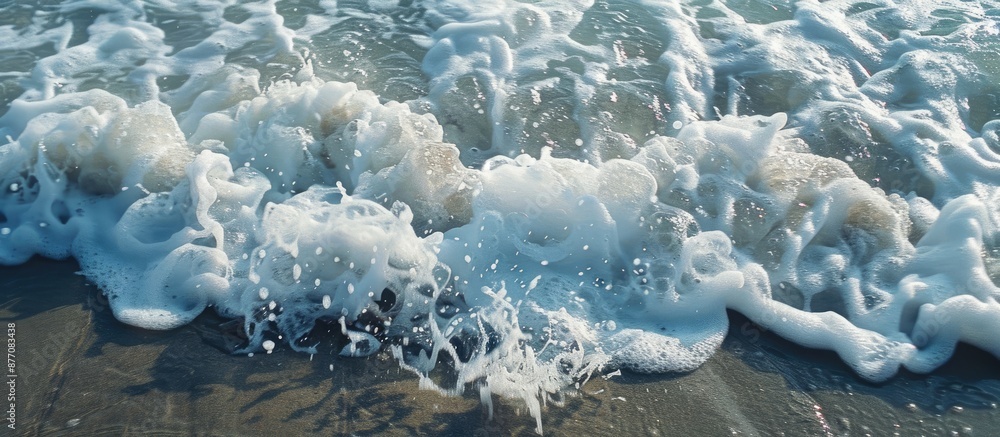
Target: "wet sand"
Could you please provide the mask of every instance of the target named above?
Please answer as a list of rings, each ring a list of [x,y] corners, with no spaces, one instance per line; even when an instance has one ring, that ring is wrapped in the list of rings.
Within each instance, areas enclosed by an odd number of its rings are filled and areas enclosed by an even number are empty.
[[[303,435],[535,435],[535,421],[513,403],[495,399],[491,421],[473,388],[463,397],[451,398],[418,388],[416,378],[398,367],[386,353],[363,359],[343,359],[330,352],[313,356],[280,349],[271,354],[230,355],[211,345],[218,341],[220,319],[207,314],[188,326],[168,332],[149,332],[117,323],[97,289],[75,273],[75,263],[35,260],[23,266],[0,268],[0,320],[16,324],[16,435]],[[970,347],[962,347],[949,364],[929,376],[903,373],[885,384],[868,384],[856,378],[833,354],[800,348],[763,331],[738,314],[731,314],[731,329],[723,348],[700,369],[684,375],[639,375],[627,373],[609,378],[597,377],[543,411],[545,435],[933,435],[1000,435],[1000,360]]]

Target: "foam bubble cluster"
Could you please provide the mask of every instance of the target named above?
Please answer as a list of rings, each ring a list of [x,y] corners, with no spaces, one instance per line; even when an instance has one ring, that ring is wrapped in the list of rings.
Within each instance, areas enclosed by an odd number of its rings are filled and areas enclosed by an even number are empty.
[[[730,309],[802,346],[833,350],[865,380],[883,381],[901,370],[934,371],[962,341],[1000,356],[1000,298],[997,238],[1000,155],[996,8],[951,2],[925,14],[919,2],[802,2],[763,9],[729,2],[674,3],[585,1],[497,2],[487,6],[459,0],[408,2],[313,2],[302,10],[280,1],[205,7],[198,2],[78,0],[52,7],[6,8],[11,18],[0,18],[0,53],[24,53],[1,78],[7,105],[0,127],[0,263],[16,265],[36,255],[77,260],[86,276],[102,288],[118,320],[147,329],[170,329],[187,323],[208,309],[241,322],[242,353],[286,347],[313,352],[333,341],[342,355],[360,358],[387,348],[428,387],[452,394],[476,386],[487,403],[491,394],[522,400],[537,420],[547,396],[609,368],[651,373],[694,370],[712,355],[725,337]],[[436,378],[445,361],[453,376]]]

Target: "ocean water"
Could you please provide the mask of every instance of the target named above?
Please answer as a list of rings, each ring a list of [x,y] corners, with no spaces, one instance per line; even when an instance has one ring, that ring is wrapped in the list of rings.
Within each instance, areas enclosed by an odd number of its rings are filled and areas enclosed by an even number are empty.
[[[452,395],[476,389],[488,405],[494,395],[515,400],[537,419],[549,396],[613,368],[648,373],[691,371],[709,359],[729,333],[727,309],[803,347],[831,350],[862,379],[884,382],[902,369],[925,374],[947,362],[960,342],[1000,357],[1000,233],[1000,3],[989,1],[538,1],[346,1],[72,0],[0,4],[0,263],[17,266],[34,256],[76,259],[84,275],[102,289],[117,320],[146,329],[176,329],[208,310],[232,320],[232,352],[254,355],[288,347],[308,354],[335,344],[346,357],[390,350],[400,366],[421,376],[421,386]]]

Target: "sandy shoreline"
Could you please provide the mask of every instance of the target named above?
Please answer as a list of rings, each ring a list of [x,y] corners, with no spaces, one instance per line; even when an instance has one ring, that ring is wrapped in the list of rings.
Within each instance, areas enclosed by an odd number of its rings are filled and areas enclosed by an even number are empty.
[[[534,435],[535,421],[511,403],[494,400],[494,418],[489,421],[474,389],[457,399],[418,389],[415,377],[401,370],[385,353],[362,361],[322,353],[313,357],[285,350],[250,357],[229,355],[210,345],[219,320],[208,316],[187,327],[167,332],[150,332],[128,327],[114,320],[97,290],[76,274],[74,263],[37,260],[21,266],[0,269],[0,320],[15,323],[17,343],[16,434],[243,435],[314,433],[344,435]],[[1000,431],[1000,361],[979,351],[964,347],[948,365],[932,375],[903,374],[885,384],[871,385],[857,379],[829,353],[801,349],[760,330],[739,315],[733,314],[731,331],[722,350],[700,369],[686,375],[620,375],[606,380],[598,376],[576,392],[567,394],[562,406],[549,405],[542,416],[545,435],[994,435]]]

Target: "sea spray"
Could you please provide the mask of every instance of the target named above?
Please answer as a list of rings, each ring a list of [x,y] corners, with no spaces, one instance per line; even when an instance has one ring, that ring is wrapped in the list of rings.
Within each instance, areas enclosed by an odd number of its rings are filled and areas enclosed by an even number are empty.
[[[0,261],[17,265],[35,255],[76,259],[87,277],[101,287],[118,320],[149,329],[171,329],[209,309],[240,322],[246,353],[284,346],[315,353],[319,326],[338,326],[345,356],[365,356],[387,348],[424,386],[453,395],[475,387],[485,401],[494,394],[522,401],[537,421],[549,397],[603,370],[622,368],[642,372],[692,371],[709,358],[724,340],[730,308],[799,345],[833,350],[863,378],[881,382],[902,368],[926,373],[943,364],[962,341],[1000,356],[997,251],[997,134],[995,7],[953,3],[923,14],[920,4],[808,2],[757,9],[748,5],[594,1],[502,2],[486,7],[463,1],[392,3],[317,2],[298,14],[278,0],[184,14],[171,2],[71,1],[0,21],[4,50],[23,50],[31,61],[2,76],[10,104],[0,121]]]

